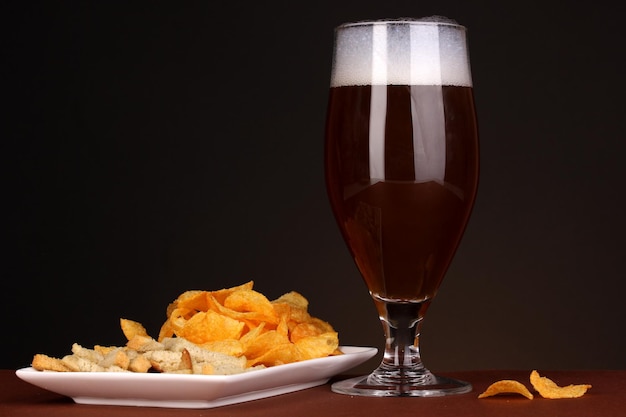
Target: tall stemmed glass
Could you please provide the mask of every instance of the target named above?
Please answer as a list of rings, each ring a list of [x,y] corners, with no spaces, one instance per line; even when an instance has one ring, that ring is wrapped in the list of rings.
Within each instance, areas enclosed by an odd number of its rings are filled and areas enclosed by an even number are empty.
[[[422,363],[419,348],[420,328],[425,314],[450,264],[466,227],[477,191],[479,164],[478,137],[465,28],[446,18],[379,20],[344,24],[336,28],[326,132],[325,167],[327,189],[331,206],[343,236],[375,303],[386,338],[384,356],[379,367],[368,376],[333,383],[332,390],[343,394],[373,396],[438,396],[472,391],[469,383],[433,375]]]

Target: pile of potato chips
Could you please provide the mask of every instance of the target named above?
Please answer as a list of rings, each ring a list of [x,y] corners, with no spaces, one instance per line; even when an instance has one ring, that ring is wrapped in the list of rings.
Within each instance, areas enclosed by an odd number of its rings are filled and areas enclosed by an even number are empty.
[[[546,377],[541,376],[535,369],[530,373],[530,382],[534,389],[544,398],[550,399],[577,398],[583,396],[592,385],[586,384],[570,385],[562,387],[557,385],[554,381]],[[533,399],[534,397],[524,384],[514,380],[501,380],[492,384],[482,393],[477,398],[484,398],[501,394],[519,394],[529,399]]]
[[[342,353],[338,350],[338,334],[329,323],[311,316],[308,312],[308,300],[296,292],[290,292],[270,302],[263,294],[253,290],[253,281],[240,286],[214,291],[186,291],[167,307],[167,319],[161,328],[158,340],[173,336],[182,337],[206,349],[238,357],[245,356],[249,367],[257,365],[271,366],[333,355]]]
[[[93,350],[74,343],[71,354],[59,359],[36,353],[31,366],[42,371],[75,372],[158,372],[206,374],[231,374],[305,360],[341,354],[337,333],[329,323],[311,316],[308,312],[308,300],[296,292],[290,292],[272,301],[253,289],[253,281],[239,286],[215,291],[186,291],[168,306],[166,320],[161,327],[158,339],[151,337],[141,323],[121,318],[120,324],[127,341],[124,347],[113,347],[94,346]]]

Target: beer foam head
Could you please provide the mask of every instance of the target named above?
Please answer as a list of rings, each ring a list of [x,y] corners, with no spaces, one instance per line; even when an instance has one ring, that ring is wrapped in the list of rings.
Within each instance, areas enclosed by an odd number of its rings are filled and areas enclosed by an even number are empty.
[[[336,28],[331,87],[359,85],[433,85],[472,86],[465,28],[450,19],[438,17],[419,19],[378,20],[344,24]]]

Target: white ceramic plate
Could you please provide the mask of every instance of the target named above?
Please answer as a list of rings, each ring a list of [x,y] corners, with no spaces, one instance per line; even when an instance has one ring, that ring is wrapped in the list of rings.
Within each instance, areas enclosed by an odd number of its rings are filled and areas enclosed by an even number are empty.
[[[277,366],[260,370],[233,375],[190,375],[146,373],[90,372],[43,372],[30,368],[24,368],[16,371],[16,375],[24,381],[53,392],[70,397],[77,403],[86,404],[184,408],[211,408],[283,394],[324,384],[333,376],[346,371],[366,361],[377,353],[377,349],[370,347],[347,347],[341,347],[344,354]]]

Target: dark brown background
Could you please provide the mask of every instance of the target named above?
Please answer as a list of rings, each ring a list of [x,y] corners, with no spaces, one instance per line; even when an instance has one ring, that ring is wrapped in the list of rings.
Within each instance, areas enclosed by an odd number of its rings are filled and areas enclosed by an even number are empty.
[[[624,297],[625,168],[623,23],[617,9],[603,1],[569,3],[537,1],[324,1],[298,2],[19,2],[2,4],[2,158],[3,230],[0,368],[27,367],[34,352],[65,355],[74,341],[85,345],[123,343],[118,317],[139,320],[156,334],[168,303],[186,289],[215,289],[255,280],[257,289],[273,298],[294,289],[309,297],[313,313],[334,323],[344,344],[382,346],[382,335],[373,305],[335,226],[325,195],[322,157],[324,124],[334,26],[346,21],[383,17],[448,15],[468,27],[481,138],[482,174],[477,204],[463,243],[425,323],[421,349],[427,365],[437,371],[494,368],[625,368]]]

